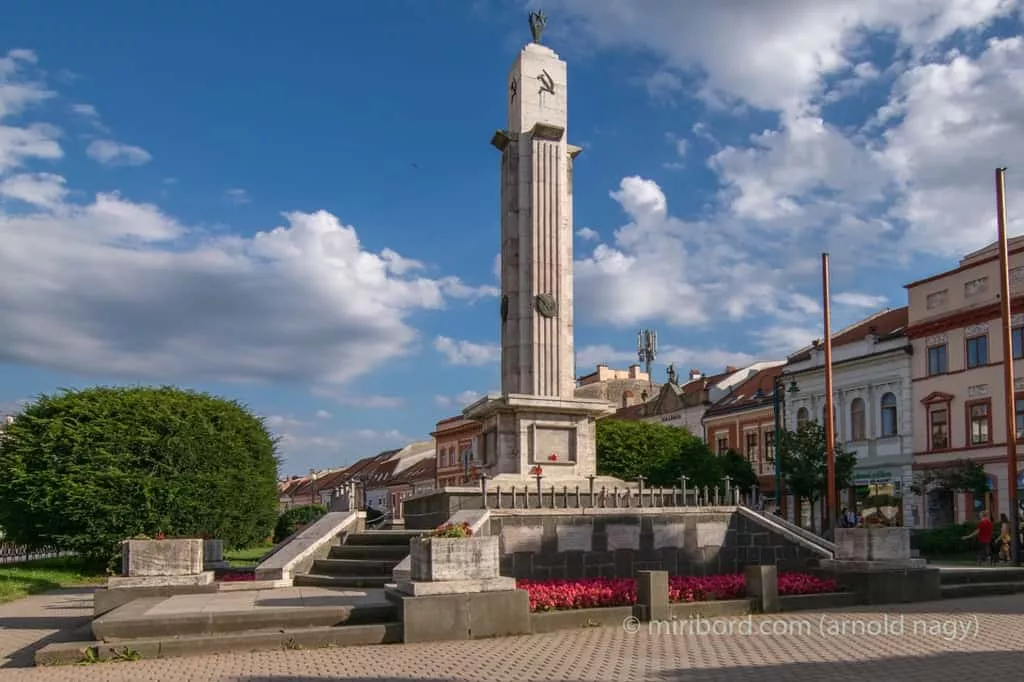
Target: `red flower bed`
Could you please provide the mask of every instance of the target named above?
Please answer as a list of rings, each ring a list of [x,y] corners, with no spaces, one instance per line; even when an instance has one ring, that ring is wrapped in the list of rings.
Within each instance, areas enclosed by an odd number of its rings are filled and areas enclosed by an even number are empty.
[[[218,580],[222,582],[228,582],[251,581],[255,580],[255,574],[252,572],[228,572],[218,576]]]
[[[597,579],[536,581],[518,580],[517,587],[528,592],[532,611],[545,611],[634,605],[638,599],[635,579]],[[691,602],[739,599],[745,596],[745,578],[742,573],[710,576],[674,576],[669,579],[669,598],[671,602]],[[835,581],[800,573],[785,573],[778,576],[779,595],[812,594],[835,592],[839,589]]]

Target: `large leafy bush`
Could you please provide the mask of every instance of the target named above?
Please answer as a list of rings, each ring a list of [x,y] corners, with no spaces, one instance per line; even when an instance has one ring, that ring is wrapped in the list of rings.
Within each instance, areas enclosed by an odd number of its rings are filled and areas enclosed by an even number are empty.
[[[314,504],[294,507],[282,513],[279,517],[275,527],[273,540],[275,544],[279,543],[290,536],[298,530],[318,519],[327,513],[326,507]]]
[[[276,518],[278,464],[275,443],[262,421],[240,404],[209,395],[167,387],[97,388],[42,396],[23,410],[0,438],[0,526],[7,530],[7,540],[30,547],[55,546],[76,552],[83,558],[115,566],[121,540],[140,535],[155,535],[220,538],[230,548],[256,545],[269,537]]]

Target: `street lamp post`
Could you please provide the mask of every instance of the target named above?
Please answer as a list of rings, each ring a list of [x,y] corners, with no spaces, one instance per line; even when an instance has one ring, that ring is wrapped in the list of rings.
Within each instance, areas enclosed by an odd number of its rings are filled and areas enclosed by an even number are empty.
[[[773,389],[773,406],[775,426],[774,437],[775,481],[776,507],[780,516],[786,519],[785,499],[783,492],[783,484],[781,463],[782,459],[782,429],[784,425],[783,413],[785,404],[784,402],[785,382],[781,374],[775,378]],[[789,393],[794,394],[800,391],[794,379],[789,386]]]

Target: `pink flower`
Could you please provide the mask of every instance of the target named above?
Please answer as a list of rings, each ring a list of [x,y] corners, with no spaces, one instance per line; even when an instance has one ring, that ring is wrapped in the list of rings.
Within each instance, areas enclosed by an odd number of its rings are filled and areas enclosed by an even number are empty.
[[[634,605],[637,600],[636,581],[629,578],[589,578],[591,579],[534,581],[522,579],[517,581],[517,587],[528,592],[531,611],[545,611]],[[669,598],[671,602],[696,602],[700,601],[742,599],[746,590],[744,574],[728,574],[707,576],[672,576],[669,580]],[[800,573],[785,573],[778,576],[779,595],[829,593],[839,589],[835,581]]]

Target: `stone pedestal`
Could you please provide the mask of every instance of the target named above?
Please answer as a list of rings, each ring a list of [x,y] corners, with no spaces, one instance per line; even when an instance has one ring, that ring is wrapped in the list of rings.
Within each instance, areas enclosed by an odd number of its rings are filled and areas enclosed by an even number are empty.
[[[168,539],[166,540],[127,540],[122,542],[122,575],[130,577],[161,576],[179,576],[200,574],[203,569],[203,539]]]
[[[835,560],[821,560],[818,567],[829,572],[842,585],[858,594],[866,604],[904,603],[941,599],[941,589],[938,569],[928,569],[925,559],[913,558],[910,546],[910,529],[901,527],[869,527],[865,528],[837,529],[835,534],[836,556]]]
[[[120,588],[188,586],[207,585],[213,582],[214,572],[204,570],[203,539],[134,540],[122,541],[122,576],[111,577],[108,581],[108,588]]]
[[[912,559],[910,543],[910,529],[902,527],[866,527],[864,528],[840,528],[835,530],[836,560],[843,561],[863,561],[908,562]]]
[[[410,541],[410,580],[400,580],[397,584],[398,589],[405,594],[416,596],[446,595],[515,590],[515,579],[501,577],[499,573],[500,548],[499,537],[481,536],[465,538],[439,538],[435,537],[415,538]]]
[[[544,485],[589,485],[587,477],[596,473],[596,419],[614,413],[614,407],[604,401],[507,394],[485,397],[463,410],[466,417],[482,422],[482,434],[479,438],[478,453],[490,480],[494,485],[527,485],[535,481],[530,472],[537,466],[542,468]],[[603,477],[594,483],[598,486],[625,486],[624,481]]]
[[[496,536],[476,536],[467,538],[416,538],[410,541],[410,580],[398,580],[396,588],[389,593],[389,598],[398,603],[403,623],[403,642],[415,642],[458,640],[524,634],[531,632],[528,593],[516,589],[515,579],[499,576],[500,539]]]

